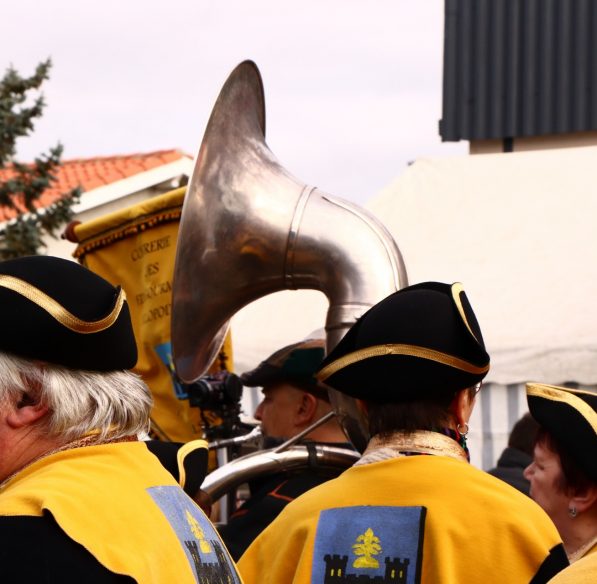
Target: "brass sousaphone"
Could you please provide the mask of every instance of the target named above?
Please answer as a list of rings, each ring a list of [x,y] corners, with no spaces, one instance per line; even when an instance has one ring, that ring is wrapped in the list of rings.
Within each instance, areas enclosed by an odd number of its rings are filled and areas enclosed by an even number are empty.
[[[314,289],[323,292],[330,302],[325,325],[328,352],[339,341],[355,320],[374,304],[407,284],[407,276],[399,249],[387,229],[374,217],[362,208],[327,194],[296,179],[277,161],[265,142],[265,104],[261,76],[254,62],[245,61],[234,69],[221,90],[210,117],[186,194],[180,224],[174,273],[172,307],[172,338],[174,363],[178,376],[188,384],[203,375],[217,355],[226,335],[231,317],[249,303],[271,293],[288,289]],[[332,402],[339,418],[357,448],[364,446],[353,402],[331,391]]]

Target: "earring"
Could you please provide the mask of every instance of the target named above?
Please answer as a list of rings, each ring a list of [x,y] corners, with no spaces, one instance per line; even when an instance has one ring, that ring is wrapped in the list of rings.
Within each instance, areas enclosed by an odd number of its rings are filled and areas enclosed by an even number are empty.
[[[577,510],[575,506],[572,506],[568,508],[568,513],[571,518],[574,518],[578,515]]]
[[[467,441],[466,437],[469,431],[469,427],[466,422],[462,424],[457,423],[457,431],[459,435],[458,441],[461,447],[467,452],[467,457],[468,455]]]

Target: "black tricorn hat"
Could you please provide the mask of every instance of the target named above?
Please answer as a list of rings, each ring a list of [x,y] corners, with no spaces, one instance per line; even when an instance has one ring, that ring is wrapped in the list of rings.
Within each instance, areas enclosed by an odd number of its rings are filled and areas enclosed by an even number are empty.
[[[88,269],[72,261],[50,256],[28,256],[0,262],[0,303],[3,313],[0,335],[0,350],[25,358],[59,365],[78,370],[103,371],[130,369],[137,363],[137,349],[125,293]]]
[[[461,284],[448,284],[433,282],[425,282],[405,288],[389,296],[368,310],[352,327],[326,358],[317,374],[319,380],[340,392],[356,398],[379,403],[396,403],[443,396],[474,385],[483,379],[489,370],[489,356],[485,349],[480,328]]]
[[[592,480],[597,481],[597,394],[582,390],[578,390],[537,383],[528,383],[526,387],[528,404],[531,415],[555,440],[571,458]]]

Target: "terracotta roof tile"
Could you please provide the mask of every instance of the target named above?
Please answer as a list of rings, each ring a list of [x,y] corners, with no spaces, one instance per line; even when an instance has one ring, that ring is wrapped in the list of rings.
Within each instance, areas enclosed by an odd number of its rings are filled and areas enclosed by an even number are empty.
[[[188,156],[179,150],[167,150],[147,153],[62,161],[61,165],[57,171],[55,183],[45,191],[38,201],[36,207],[41,208],[46,207],[59,199],[61,195],[78,186],[85,192],[102,186],[111,184],[120,180],[183,158]],[[0,207],[0,222],[13,218],[16,214],[10,209]],[[13,170],[9,167],[0,170],[0,183],[13,176]]]

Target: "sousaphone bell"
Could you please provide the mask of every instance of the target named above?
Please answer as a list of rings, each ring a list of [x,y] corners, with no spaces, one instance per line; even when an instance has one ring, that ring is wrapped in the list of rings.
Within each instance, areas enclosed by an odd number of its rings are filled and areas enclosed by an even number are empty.
[[[399,249],[387,229],[366,210],[299,181],[280,165],[265,142],[265,110],[263,86],[259,71],[253,62],[245,61],[235,68],[223,86],[210,117],[187,190],[180,224],[174,273],[172,307],[172,338],[174,363],[178,376],[189,384],[205,373],[221,347],[233,315],[249,303],[271,293],[288,289],[315,289],[324,293],[329,302],[325,327],[328,352],[339,341],[348,329],[369,307],[407,284],[407,276]],[[331,396],[345,428],[354,422],[343,418],[341,410],[353,409],[351,403],[343,404],[342,395]],[[348,418],[356,414],[345,412]]]

